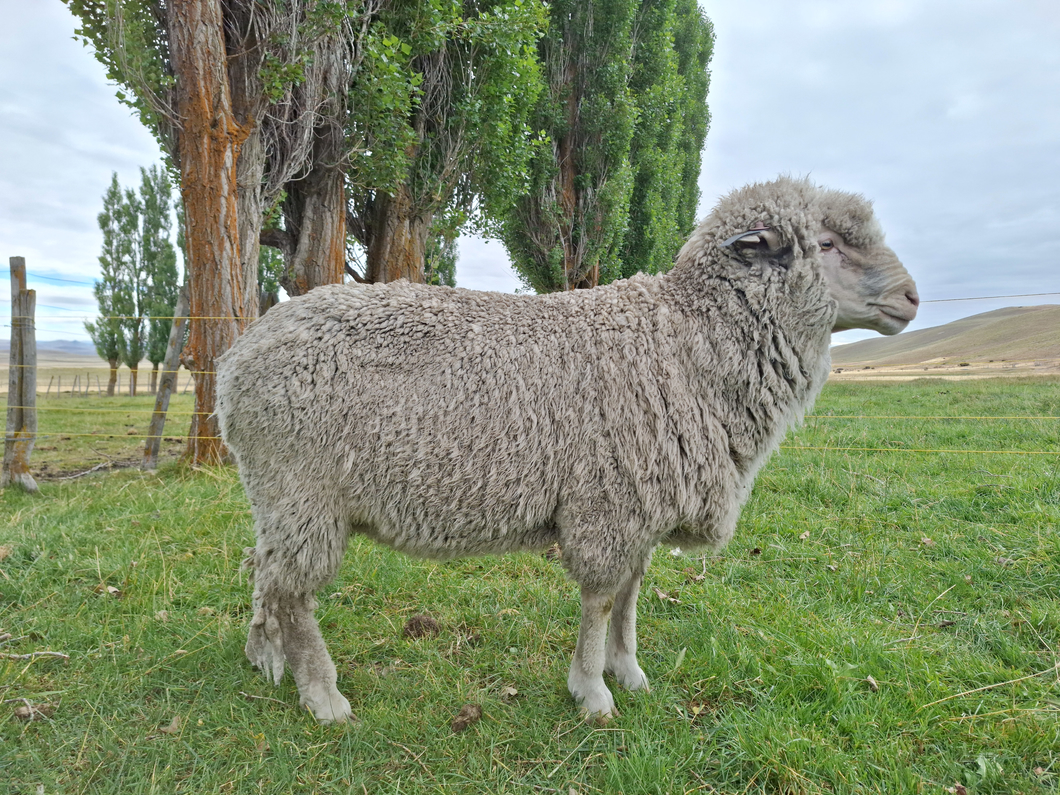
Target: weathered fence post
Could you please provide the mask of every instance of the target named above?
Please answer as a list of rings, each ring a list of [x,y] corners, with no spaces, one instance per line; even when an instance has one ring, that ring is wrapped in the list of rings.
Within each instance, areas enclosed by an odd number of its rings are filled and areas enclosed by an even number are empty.
[[[148,432],[141,465],[141,470],[152,470],[156,468],[170,397],[176,387],[177,371],[180,365],[180,357],[183,347],[189,311],[189,299],[186,285],[180,289],[174,313],[174,317],[163,363],[163,371],[157,385],[156,402]]]
[[[26,289],[25,260],[21,257],[10,257],[11,281],[11,336],[9,366],[9,382],[7,398],[7,417],[3,463],[0,472],[0,488],[10,484],[17,485],[31,493],[39,491],[37,485],[29,470],[29,462],[37,431],[36,402],[36,350],[34,321],[36,292]]]

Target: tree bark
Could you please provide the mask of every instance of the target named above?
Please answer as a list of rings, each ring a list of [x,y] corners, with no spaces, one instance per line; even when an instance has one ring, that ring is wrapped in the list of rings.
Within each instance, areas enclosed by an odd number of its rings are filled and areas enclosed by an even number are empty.
[[[231,104],[221,0],[173,0],[168,7],[169,40],[176,82],[176,109],[182,123],[178,136],[182,196],[185,205],[191,327],[185,353],[186,366],[195,373],[195,407],[185,457],[193,464],[221,463],[227,457],[213,412],[216,396],[215,360],[228,349],[257,312],[256,280],[249,284],[240,259],[239,203],[237,166],[241,147],[248,137],[248,128],[237,121]]]
[[[239,242],[241,277],[247,291],[240,317],[257,317],[257,279],[260,250],[260,237],[263,218],[262,185],[265,163],[265,155],[259,128],[253,118],[239,121],[252,129],[240,148],[237,164],[237,220],[239,232]],[[246,299],[252,296],[255,304],[254,309],[247,308]]]
[[[159,363],[153,363],[153,367],[151,371],[149,394],[153,395],[157,393],[157,385],[159,370]]]
[[[402,183],[392,197],[381,191],[375,196],[372,209],[371,234],[367,250],[367,282],[388,283],[403,278],[416,283],[425,283],[424,267],[426,244],[433,215],[417,212],[407,187]]]
[[[284,205],[286,225],[295,242],[286,266],[286,277],[283,281],[283,287],[290,296],[302,295],[319,285],[343,283],[346,238],[344,175],[340,168],[315,165],[306,179],[289,184]]]
[[[286,275],[282,285],[290,296],[301,295],[318,286],[342,283],[345,267],[346,243],[346,202],[343,163],[345,144],[345,132],[339,120],[339,103],[334,99],[325,105],[322,122],[314,131],[311,169],[304,179],[288,183],[283,209],[289,244],[285,254]],[[333,96],[342,90],[342,86],[331,86]]]
[[[170,398],[176,386],[177,370],[180,364],[180,355],[184,340],[189,304],[187,287],[181,287],[175,309],[175,316],[171,329],[164,360],[162,377],[156,395],[155,407],[149,427],[141,464],[141,470],[156,470],[161,440],[164,429]]]
[[[129,397],[136,397],[138,378],[138,365],[130,368]]]

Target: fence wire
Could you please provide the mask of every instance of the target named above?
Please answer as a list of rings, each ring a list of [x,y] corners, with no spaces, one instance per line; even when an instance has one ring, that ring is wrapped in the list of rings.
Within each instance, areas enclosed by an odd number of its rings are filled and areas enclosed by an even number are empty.
[[[906,453],[929,454],[985,455],[1060,456],[1060,450],[983,450],[895,447],[861,447],[818,445],[780,445],[779,449],[794,452],[859,453]],[[1034,415],[987,416],[983,415],[868,415],[817,414],[805,416],[806,420],[823,421],[838,420],[923,422],[950,421],[1059,421],[1060,416]],[[59,440],[77,438],[114,438],[142,440],[158,439],[173,442],[186,443],[190,437],[186,434],[121,434],[51,431],[37,434],[37,439]],[[81,317],[68,319],[131,320],[247,321],[248,318],[232,316],[91,316],[81,312]],[[921,304],[1053,296],[1058,292],[1049,292],[953,298],[922,299]],[[39,407],[35,410],[44,412],[154,414],[154,409],[112,409]],[[1048,356],[1035,359],[1016,359],[966,362],[969,367],[980,365],[1015,365],[1037,362]],[[877,364],[870,367],[874,370],[889,370],[907,368],[924,368],[925,362],[904,364]],[[211,412],[167,411],[166,417],[185,417],[208,416]],[[12,315],[11,320],[32,320],[36,330],[64,333],[68,331],[37,326],[33,317]],[[92,284],[49,276],[47,280],[92,286]],[[75,313],[78,309],[38,305],[42,308]],[[183,371],[190,375],[216,375],[215,371]],[[37,369],[57,369],[76,370],[80,368],[63,366],[42,367],[38,365]],[[854,369],[859,363],[835,365],[839,369]],[[220,440],[218,436],[195,436],[203,440]],[[32,365],[7,365],[17,367],[28,367]],[[67,323],[67,318],[54,318]],[[7,299],[0,302],[10,304]],[[28,408],[15,406],[9,408]]]

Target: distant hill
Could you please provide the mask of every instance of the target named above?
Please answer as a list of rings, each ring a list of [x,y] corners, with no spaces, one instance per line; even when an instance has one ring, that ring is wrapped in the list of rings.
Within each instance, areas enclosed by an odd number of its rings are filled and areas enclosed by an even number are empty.
[[[49,354],[54,354],[97,357],[93,343],[73,340],[51,340],[47,341],[37,341],[38,356]],[[10,343],[8,339],[2,339],[0,343],[0,353],[5,354],[9,353]]]
[[[1053,361],[1060,360],[1060,305],[1044,305],[1031,307],[1011,307],[975,315],[940,326],[905,333],[892,337],[880,337],[834,347],[831,352],[833,368],[854,366],[895,367],[902,365],[929,365],[945,363],[959,366],[959,362],[982,363]]]

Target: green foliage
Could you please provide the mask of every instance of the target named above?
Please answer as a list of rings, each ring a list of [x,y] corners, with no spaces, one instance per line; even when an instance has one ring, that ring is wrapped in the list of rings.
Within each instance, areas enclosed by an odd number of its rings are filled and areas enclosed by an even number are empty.
[[[350,135],[356,146],[349,174],[354,206],[363,212],[376,191],[393,192],[399,184],[406,184],[418,215],[445,215],[447,225],[459,218],[461,226],[473,217],[483,227],[492,221],[488,213],[475,216],[476,202],[483,197],[482,208],[504,205],[525,190],[528,163],[535,139],[527,120],[542,84],[534,46],[547,21],[546,9],[540,0],[505,0],[454,2],[447,0],[386,5],[371,26],[362,65],[352,89]]]
[[[100,264],[101,278],[96,281],[93,291],[97,301],[100,317],[97,322],[85,322],[85,327],[100,357],[109,362],[120,361],[123,344],[123,328],[119,317],[130,302],[126,294],[129,289],[124,277],[125,265],[131,255],[129,248],[130,243],[125,236],[121,227],[123,196],[115,171],[111,183],[104,196],[103,210],[97,218],[103,237],[102,251],[98,259]]]
[[[154,165],[150,170],[141,168],[141,186],[139,194],[131,189],[122,191],[115,173],[104,197],[104,207],[98,218],[103,237],[103,250],[99,258],[101,277],[94,288],[101,319],[85,325],[100,356],[109,361],[116,359],[131,367],[136,367],[145,356],[154,364],[161,362],[168,341],[170,320],[176,302],[178,276],[175,250],[171,241],[171,187],[166,170]]]
[[[435,285],[456,287],[456,263],[458,256],[456,240],[456,234],[453,230],[442,227],[436,222],[432,227],[426,246],[425,261],[425,283]]]
[[[638,112],[629,158],[634,175],[628,222],[619,259],[619,274],[626,278],[638,272],[659,273],[669,269],[677,252],[693,229],[699,196],[698,183],[701,153],[709,121],[706,99],[709,76],[707,70],[713,47],[713,30],[694,0],[643,1],[639,12],[630,88],[635,98]]]
[[[1060,475],[1055,456],[981,455],[970,450],[1057,451],[1060,447],[1056,420],[852,419],[863,416],[1059,416],[1060,382],[1056,378],[828,385],[806,425],[788,440],[759,476],[731,546],[717,554],[656,552],[639,603],[640,660],[652,683],[651,693],[614,692],[621,715],[603,728],[582,723],[564,685],[578,630],[577,590],[558,563],[533,554],[431,563],[354,536],[339,577],[319,593],[318,617],[358,721],[343,727],[321,727],[302,709],[289,675],[275,688],[247,664],[243,654],[252,590],[239,564],[254,535],[248,506],[234,469],[164,467],[157,475],[132,471],[43,483],[40,497],[9,490],[0,495],[0,629],[12,634],[3,652],[65,651],[71,659],[0,660],[4,699],[27,699],[51,716],[28,722],[14,717],[15,700],[0,715],[0,760],[7,789],[18,792],[424,793],[836,793],[931,793],[964,787],[971,793],[1055,795],[1060,779],[1060,688],[1054,667],[1060,636]],[[85,426],[123,435],[138,401],[123,398],[121,414],[84,415]],[[442,627],[437,636],[405,638],[401,629],[415,613],[429,613]],[[449,722],[468,701],[482,705],[482,721],[455,735]],[[56,439],[72,415],[41,411],[41,432]],[[810,444],[885,449],[881,452],[796,450]],[[958,455],[909,451],[943,447],[965,449]],[[145,427],[152,403],[138,399]]]
[[[537,48],[547,84],[534,110],[533,125],[552,145],[537,149],[532,163],[529,189],[510,206],[496,211],[505,218],[499,230],[516,268],[528,285],[539,292],[568,289],[599,272],[600,281],[610,281],[618,271],[617,252],[624,232],[632,178],[629,155],[636,114],[634,98],[629,88],[631,73],[630,57],[637,4],[631,0],[558,0],[551,5],[550,29]]]
[[[538,103],[534,123],[552,143],[539,149],[533,160],[531,186],[524,196],[504,212],[500,231],[518,272],[529,286],[541,293],[606,282],[641,271],[654,273],[666,270],[693,225],[697,204],[700,155],[709,119],[706,106],[707,70],[713,43],[712,29],[694,0],[632,1],[604,0],[588,3],[568,1],[552,3],[551,28],[538,47],[550,87]]]
[[[409,122],[423,76],[411,70],[411,48],[389,33],[383,23],[376,22],[365,41],[364,57],[357,77],[350,89],[350,104],[352,111],[349,123],[354,150],[348,174],[351,190],[356,195],[375,189],[392,190],[405,179],[409,168],[410,152],[415,142],[415,133]]]
[[[148,325],[146,358],[157,367],[164,359],[179,289],[179,277],[176,260],[176,251],[171,240],[172,215],[171,210],[172,187],[166,171],[157,165],[147,169],[141,168],[142,183],[140,191],[143,213],[141,229],[142,241],[141,251],[147,283],[145,308],[149,316]]]
[[[278,249],[262,245],[259,250],[258,280],[259,290],[267,299],[270,305],[274,304],[278,301],[281,282],[285,274],[285,265],[282,253]]]
[[[309,57],[308,53],[303,53],[298,56],[297,60],[285,62],[273,53],[266,53],[264,57],[260,75],[265,96],[271,102],[276,102],[285,97],[292,87],[305,82],[305,60]]]

